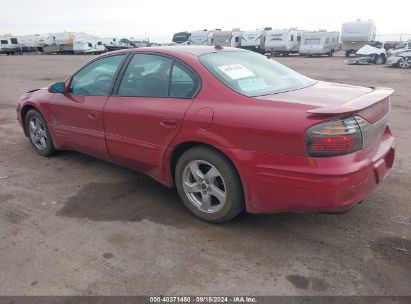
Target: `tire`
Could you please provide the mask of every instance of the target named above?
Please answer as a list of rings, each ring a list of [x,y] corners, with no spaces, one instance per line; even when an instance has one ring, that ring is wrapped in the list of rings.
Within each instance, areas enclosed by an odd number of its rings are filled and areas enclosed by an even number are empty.
[[[212,223],[223,223],[230,220],[244,210],[244,198],[242,184],[237,172],[233,165],[225,156],[211,148],[202,146],[198,146],[185,151],[177,162],[175,173],[175,182],[179,195],[187,209],[196,216],[205,221]]]
[[[27,112],[25,119],[25,129],[31,144],[34,150],[40,155],[46,157],[50,156],[56,153],[48,127],[45,118],[36,110],[32,109]]]
[[[397,66],[400,68],[407,69],[405,68],[410,68],[411,66],[411,57],[404,57],[402,58],[398,61]]]
[[[330,50],[329,54],[327,55],[330,57],[332,57],[334,54],[334,50]]]
[[[347,50],[345,53],[345,57],[349,57],[351,53],[351,51]]]

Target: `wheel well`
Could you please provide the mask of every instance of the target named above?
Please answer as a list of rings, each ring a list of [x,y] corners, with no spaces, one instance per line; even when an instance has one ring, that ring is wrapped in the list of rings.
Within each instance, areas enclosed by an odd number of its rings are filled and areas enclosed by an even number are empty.
[[[30,105],[27,105],[23,107],[21,111],[21,117],[24,131],[26,136],[28,136],[27,132],[26,127],[25,119],[28,112],[28,111],[32,109],[37,110],[36,108]]]
[[[170,160],[170,171],[173,182],[175,179],[175,171],[177,163],[182,154],[188,150],[194,147],[201,146],[206,147],[212,149],[221,154],[229,161],[230,161],[232,165],[237,172],[237,173],[241,181],[241,177],[236,167],[229,157],[224,153],[213,145],[207,144],[200,142],[185,142],[176,146],[173,151]]]

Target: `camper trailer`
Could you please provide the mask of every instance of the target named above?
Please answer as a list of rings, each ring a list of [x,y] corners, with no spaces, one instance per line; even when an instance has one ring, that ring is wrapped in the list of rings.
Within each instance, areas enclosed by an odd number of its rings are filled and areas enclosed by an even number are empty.
[[[343,50],[345,51],[345,56],[348,57],[370,42],[375,40],[376,32],[376,28],[373,20],[363,21],[359,19],[353,22],[347,22],[342,24],[341,33],[341,38]]]
[[[68,32],[61,32],[63,33],[58,33],[50,34],[46,36],[39,39],[39,41],[43,48],[43,52],[46,53],[61,53],[59,54],[68,53],[73,53],[73,44],[74,36],[72,33]]]
[[[42,48],[39,41],[40,37],[39,35],[25,35],[27,36],[23,36],[19,37],[21,48],[22,52],[42,52]]]
[[[95,38],[75,38],[73,42],[73,50],[75,54],[99,54],[105,52],[106,49],[101,39]]]
[[[324,55],[333,56],[335,51],[339,50],[339,32],[335,31],[333,32],[329,32],[325,30],[320,30],[318,31],[310,32],[306,32],[302,33],[301,38],[301,42],[299,52],[300,55],[312,56],[313,55]]]
[[[265,52],[269,52],[274,55],[282,55],[287,56],[293,53],[298,53],[300,48],[301,36],[304,31],[292,28],[290,29],[281,29],[283,30],[278,29],[269,31],[266,32],[265,41]]]
[[[241,47],[241,41],[242,33],[239,28],[234,28],[232,32],[231,43],[231,47],[235,47],[237,48]]]
[[[190,45],[212,45],[212,40],[210,36],[210,32],[206,30],[201,30],[203,31],[196,31],[192,32],[189,38],[188,43]]]
[[[20,45],[17,37],[9,36],[0,36],[0,54],[13,55],[17,54],[21,54],[21,47]]]
[[[233,31],[215,31],[212,39],[213,45],[230,46],[232,45],[232,39]]]
[[[263,29],[259,29],[255,30],[247,31],[242,32],[241,39],[241,48],[252,50],[257,52],[264,53],[265,51],[265,35],[267,31],[271,30],[271,28],[266,27],[268,28]]]
[[[184,32],[179,32],[174,34],[172,40],[173,43],[179,45],[186,45],[188,42],[191,35],[192,34],[186,31]]]

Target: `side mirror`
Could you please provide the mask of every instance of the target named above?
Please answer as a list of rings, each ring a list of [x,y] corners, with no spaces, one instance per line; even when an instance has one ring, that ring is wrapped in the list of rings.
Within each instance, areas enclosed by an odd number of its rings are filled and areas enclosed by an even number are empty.
[[[65,84],[64,82],[59,82],[52,84],[48,89],[50,93],[62,93],[62,94],[66,93],[66,89]]]

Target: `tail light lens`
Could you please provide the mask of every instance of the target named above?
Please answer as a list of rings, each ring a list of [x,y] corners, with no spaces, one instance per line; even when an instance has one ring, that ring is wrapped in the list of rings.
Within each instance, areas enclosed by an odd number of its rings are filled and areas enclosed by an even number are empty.
[[[335,156],[352,153],[362,149],[363,145],[363,141],[361,129],[367,126],[369,123],[360,117],[354,116],[346,118],[330,121],[314,126],[307,130],[306,137],[309,154],[311,156]]]

